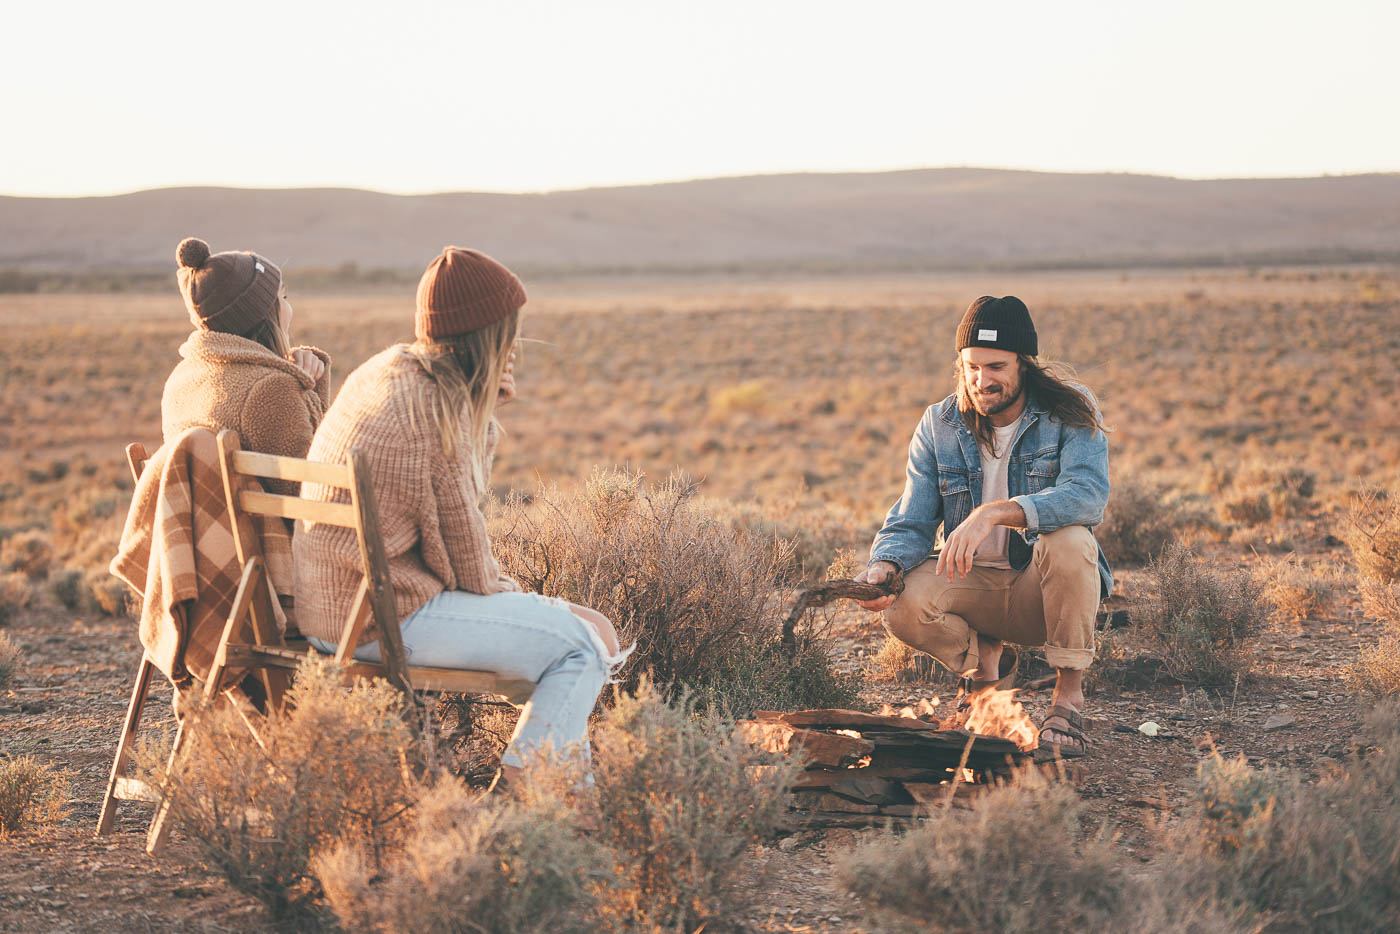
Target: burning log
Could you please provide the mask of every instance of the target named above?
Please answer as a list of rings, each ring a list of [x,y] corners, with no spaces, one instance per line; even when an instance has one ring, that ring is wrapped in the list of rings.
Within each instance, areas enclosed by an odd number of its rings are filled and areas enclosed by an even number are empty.
[[[793,808],[805,826],[863,826],[891,819],[910,819],[928,814],[936,806],[963,806],[986,785],[1010,776],[1015,768],[1030,761],[1037,737],[1034,725],[1011,691],[976,694],[967,710],[942,720],[932,719],[938,703],[921,702],[922,718],[910,707],[899,713],[888,707],[878,715],[838,708],[784,712],[761,710],[739,725],[743,736],[760,747],[801,757],[806,766],[793,785]]]

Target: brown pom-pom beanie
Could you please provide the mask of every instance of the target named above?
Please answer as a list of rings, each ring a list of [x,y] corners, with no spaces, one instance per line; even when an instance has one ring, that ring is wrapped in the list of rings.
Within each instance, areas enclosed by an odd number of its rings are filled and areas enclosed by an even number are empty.
[[[253,253],[231,251],[212,254],[206,241],[188,237],[177,246],[177,281],[192,322],[199,329],[244,335],[265,318],[277,322],[280,309],[279,294],[281,275],[280,269],[264,257]]]
[[[421,340],[446,338],[476,330],[504,319],[521,308],[527,299],[523,285],[517,277],[501,263],[478,251],[449,246],[428,266],[419,283],[416,300],[415,335]]]

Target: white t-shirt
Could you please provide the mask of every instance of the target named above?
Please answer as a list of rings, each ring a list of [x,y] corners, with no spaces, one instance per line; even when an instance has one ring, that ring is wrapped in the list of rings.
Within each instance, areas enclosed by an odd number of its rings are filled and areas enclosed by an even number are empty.
[[[986,446],[979,444],[983,470],[983,489],[982,504],[1008,499],[1008,475],[1010,450],[1019,424],[1018,420],[1005,427],[993,427],[997,456],[993,456]],[[1008,550],[1010,530],[1007,526],[995,526],[992,532],[974,553],[973,564],[977,566],[1006,569],[1010,569]]]

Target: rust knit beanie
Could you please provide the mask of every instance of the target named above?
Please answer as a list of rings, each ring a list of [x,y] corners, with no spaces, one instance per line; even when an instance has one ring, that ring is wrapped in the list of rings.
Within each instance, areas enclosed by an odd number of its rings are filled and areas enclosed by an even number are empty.
[[[281,270],[264,257],[248,252],[223,252],[212,255],[206,242],[197,238],[187,238],[178,245],[176,255],[178,265],[177,280],[192,323],[199,329],[244,335],[262,320],[269,319],[276,322],[280,313],[279,291],[281,283]]]
[[[421,278],[417,292],[414,335],[421,340],[446,338],[476,330],[504,319],[521,308],[526,303],[526,293],[520,280],[501,263],[478,251],[448,246],[430,264]]]

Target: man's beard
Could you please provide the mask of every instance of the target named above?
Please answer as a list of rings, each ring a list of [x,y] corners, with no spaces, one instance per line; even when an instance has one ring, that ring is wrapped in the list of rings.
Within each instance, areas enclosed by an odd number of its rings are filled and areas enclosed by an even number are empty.
[[[1021,396],[1024,385],[1019,381],[1013,388],[1015,392],[1009,392],[1005,389],[1000,393],[996,395],[988,408],[983,408],[985,397],[979,394],[972,394],[971,397],[974,408],[980,415],[989,416],[999,414],[1015,404]]]

